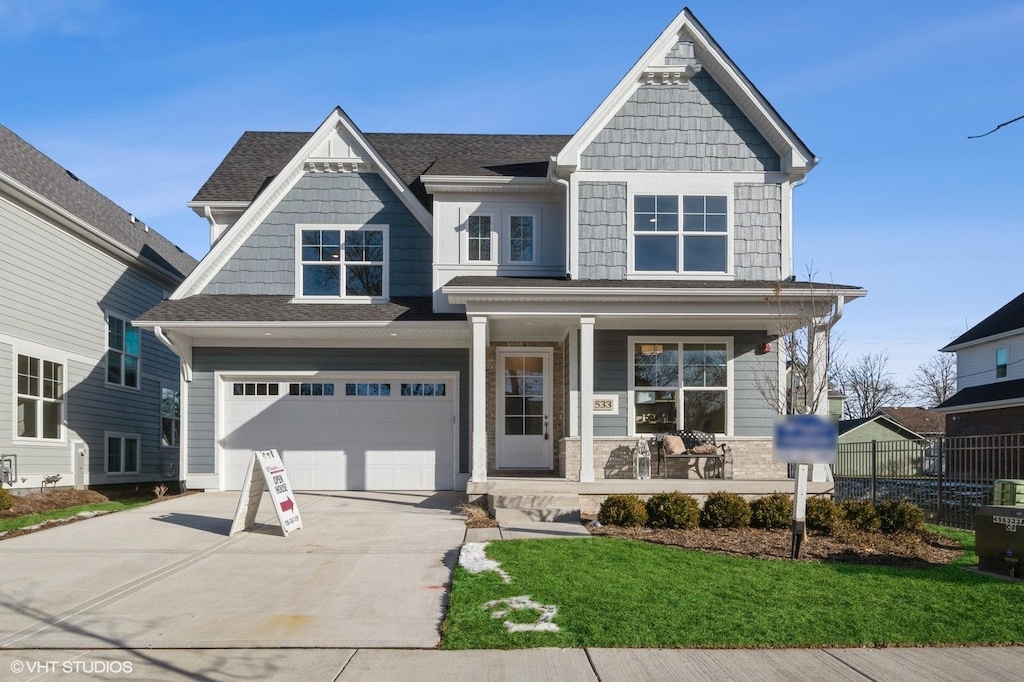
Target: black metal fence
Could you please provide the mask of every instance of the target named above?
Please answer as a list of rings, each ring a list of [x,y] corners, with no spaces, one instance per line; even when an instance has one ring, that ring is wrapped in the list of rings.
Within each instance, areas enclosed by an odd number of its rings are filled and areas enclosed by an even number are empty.
[[[931,522],[958,528],[972,529],[975,510],[992,503],[993,484],[996,479],[1024,479],[1024,433],[986,436],[947,437],[917,441],[876,441],[840,444],[837,461],[833,468],[836,500],[867,499],[878,501],[889,499],[906,499],[922,508]]]

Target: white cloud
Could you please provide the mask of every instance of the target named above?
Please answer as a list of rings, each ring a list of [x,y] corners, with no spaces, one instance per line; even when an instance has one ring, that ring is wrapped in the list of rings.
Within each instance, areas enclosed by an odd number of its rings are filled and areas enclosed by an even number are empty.
[[[98,33],[108,34],[112,28],[108,10],[109,4],[108,0],[0,0],[0,37],[10,37],[21,38],[46,33],[62,35],[94,35]]]

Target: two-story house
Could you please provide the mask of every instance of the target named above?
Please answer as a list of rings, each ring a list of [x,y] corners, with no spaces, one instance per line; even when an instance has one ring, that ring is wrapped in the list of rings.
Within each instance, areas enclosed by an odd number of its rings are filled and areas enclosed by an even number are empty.
[[[865,294],[864,289],[799,281],[793,277],[792,191],[817,162],[811,152],[688,10],[681,12],[574,135],[366,134],[339,108],[312,133],[245,132],[189,205],[210,222],[212,250],[170,298],[136,322],[170,340],[183,360],[188,384],[182,398],[189,487],[238,490],[255,449],[279,448],[296,489],[455,489],[481,492],[493,477],[540,476],[582,484],[632,476],[630,450],[639,439],[681,427],[716,433],[733,447],[733,479],[785,478],[785,467],[771,464],[771,430],[785,391],[765,399],[762,378],[784,385],[785,362],[775,341],[813,310],[822,316]]]
[[[955,352],[957,359],[957,392],[935,409],[946,414],[946,435],[953,437],[962,436],[977,436],[1024,433],[1024,292],[942,348],[942,352]]]
[[[131,321],[170,294],[197,265],[193,258],[8,129],[0,125],[0,455],[5,473],[3,487],[37,491],[46,479],[54,486],[90,486],[158,481],[177,484],[183,471],[180,460],[179,359],[151,333],[132,326]]]

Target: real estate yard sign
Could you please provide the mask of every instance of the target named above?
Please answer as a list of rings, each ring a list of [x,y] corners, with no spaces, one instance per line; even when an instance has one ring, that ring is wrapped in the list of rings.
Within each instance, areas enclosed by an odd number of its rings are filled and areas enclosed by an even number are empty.
[[[247,530],[254,525],[260,502],[265,488],[269,491],[283,533],[286,537],[289,532],[300,529],[303,524],[280,455],[276,450],[254,452],[252,466],[242,488],[229,536],[241,530]]]
[[[800,548],[805,531],[805,516],[808,464],[834,464],[837,458],[838,442],[837,424],[826,417],[808,414],[783,417],[776,420],[773,436],[773,461],[780,463],[796,464],[795,485],[793,504],[793,538],[791,550],[791,558],[795,559],[799,557]]]

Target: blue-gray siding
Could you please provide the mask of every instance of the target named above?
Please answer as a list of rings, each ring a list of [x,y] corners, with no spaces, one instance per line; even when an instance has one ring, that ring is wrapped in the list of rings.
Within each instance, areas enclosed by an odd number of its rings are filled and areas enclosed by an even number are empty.
[[[764,332],[739,331],[734,332],[689,330],[676,332],[660,330],[635,330],[631,331],[595,331],[595,349],[594,392],[604,394],[617,394],[619,398],[619,412],[614,415],[594,414],[594,436],[625,436],[633,432],[628,423],[628,394],[630,361],[629,336],[731,337],[733,341],[733,430],[732,436],[770,436],[776,413],[757,388],[759,380],[763,384],[765,378],[777,376],[778,368],[775,344],[771,353],[757,354],[758,347],[768,338]]]
[[[19,204],[0,197],[0,334],[11,342],[0,342],[0,377],[9,377],[0,381],[0,452],[18,454],[19,474],[62,475],[61,485],[73,484],[71,440],[83,440],[89,448],[89,484],[160,478],[178,461],[178,449],[160,448],[160,387],[177,388],[179,381],[179,360],[149,332],[142,332],[142,391],[104,385],[107,336],[105,316],[107,312],[132,320],[162,300],[165,286],[126,263],[90,245]],[[68,361],[65,370],[65,408],[68,442],[50,445],[13,444],[14,377],[15,357],[25,342],[42,345]],[[142,476],[104,476],[105,430],[142,435]]]
[[[431,296],[432,241],[430,236],[380,176],[374,173],[309,173],[303,176],[217,274],[202,293],[212,294],[295,295],[295,224],[340,224],[349,225],[384,224],[389,226],[390,296]]]
[[[358,371],[401,372],[458,372],[460,405],[459,471],[466,474],[469,469],[469,351],[464,349],[314,349],[306,351],[285,349],[195,348],[193,355],[193,380],[189,386],[189,472],[193,474],[215,473],[215,409],[214,372],[248,371],[301,372],[315,371],[334,372]]]
[[[581,155],[581,170],[717,171],[778,171],[780,166],[779,156],[730,98],[705,71],[694,75],[688,84],[641,85],[638,89]]]
[[[624,280],[627,268],[627,190],[625,183],[581,182],[578,189],[579,201],[579,279],[601,279]]]
[[[778,184],[739,183],[734,186],[734,265],[737,275],[744,279],[770,281],[779,280],[782,276],[782,187]]]

